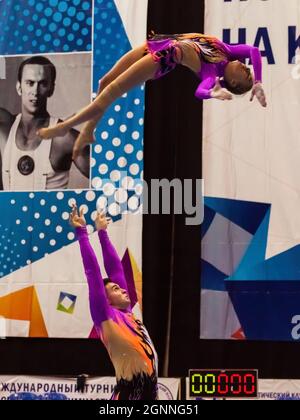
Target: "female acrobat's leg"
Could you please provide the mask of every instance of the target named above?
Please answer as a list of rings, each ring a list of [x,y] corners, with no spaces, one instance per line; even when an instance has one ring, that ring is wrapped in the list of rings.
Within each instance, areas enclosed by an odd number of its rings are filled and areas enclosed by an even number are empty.
[[[105,87],[96,99],[92,103],[77,114],[56,126],[39,130],[39,135],[43,138],[51,138],[57,136],[62,135],[72,127],[74,126],[93,119],[97,124],[106,110],[115,100],[136,86],[154,78],[160,65],[158,62],[154,61],[151,55],[148,54],[136,62],[112,81],[109,85]],[[76,157],[81,149],[87,144],[79,138],[76,142],[74,148],[74,157]]]
[[[138,47],[131,50],[120,58],[110,71],[103,76],[99,81],[97,96],[112,82],[121,74],[125,71],[132,65],[143,57],[147,52],[147,44],[145,43]],[[78,140],[78,144],[85,144],[92,143],[96,140],[94,134],[97,124],[97,119],[90,119],[84,126],[79,135]]]

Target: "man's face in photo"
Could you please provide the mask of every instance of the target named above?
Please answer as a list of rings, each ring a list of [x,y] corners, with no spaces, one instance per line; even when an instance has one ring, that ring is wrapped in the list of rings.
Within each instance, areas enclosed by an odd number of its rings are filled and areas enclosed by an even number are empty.
[[[34,115],[46,110],[47,100],[53,93],[54,88],[50,70],[49,66],[40,65],[36,64],[28,64],[24,66],[22,76],[21,83],[17,82],[17,90],[22,99],[22,108],[29,113]]]

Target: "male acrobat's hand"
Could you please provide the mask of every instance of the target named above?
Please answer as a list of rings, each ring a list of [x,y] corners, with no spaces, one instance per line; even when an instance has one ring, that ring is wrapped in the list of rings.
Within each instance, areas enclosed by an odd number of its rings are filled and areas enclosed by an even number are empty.
[[[97,231],[102,230],[106,230],[108,226],[111,221],[111,219],[107,217],[106,216],[104,212],[98,213],[95,221],[95,226],[97,230]]]
[[[86,225],[86,221],[83,212],[83,208],[80,209],[79,213],[78,214],[78,209],[75,203],[72,207],[72,211],[70,214],[69,221],[71,226],[75,228],[81,227],[85,227]]]

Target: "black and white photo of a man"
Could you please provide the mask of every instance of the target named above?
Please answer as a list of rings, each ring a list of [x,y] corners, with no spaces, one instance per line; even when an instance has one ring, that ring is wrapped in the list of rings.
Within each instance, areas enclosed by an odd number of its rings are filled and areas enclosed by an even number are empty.
[[[0,161],[2,178],[0,184],[0,188],[8,191],[37,190],[59,190],[69,188],[89,188],[90,154],[89,146],[85,148],[72,165],[72,154],[73,146],[79,132],[72,128],[66,135],[48,140],[42,140],[36,133],[39,128],[53,125],[62,120],[62,118],[52,116],[48,110],[48,101],[53,95],[56,87],[57,69],[49,58],[42,56],[31,56],[20,63],[17,73],[16,91],[21,100],[21,112],[15,115],[0,105],[0,149],[1,157]],[[77,170],[78,185],[74,184],[70,187],[70,174],[73,165]],[[66,73],[67,64],[64,69]]]

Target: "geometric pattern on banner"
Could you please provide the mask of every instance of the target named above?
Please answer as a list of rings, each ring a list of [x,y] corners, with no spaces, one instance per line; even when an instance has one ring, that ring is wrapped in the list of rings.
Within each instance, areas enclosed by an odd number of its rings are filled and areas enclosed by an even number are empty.
[[[65,312],[69,314],[73,314],[75,307],[77,296],[65,292],[61,292],[59,298],[57,306],[57,310],[60,311]]]
[[[140,312],[142,308],[141,304],[142,298],[141,300],[142,292],[142,274],[138,267],[138,266],[132,254],[127,248],[122,259],[122,264],[127,284],[130,299],[132,307],[135,313],[136,306],[138,306],[138,312]],[[88,338],[100,338],[95,327],[93,327],[91,332]]]
[[[147,18],[148,0],[132,0],[128,1],[120,0],[113,0],[117,8],[124,25],[129,41],[133,48],[142,45],[143,42],[145,42],[146,34]]]
[[[205,206],[204,233],[202,237],[202,268],[201,285],[202,289],[201,330],[201,337],[208,338],[215,337],[225,338],[215,324],[217,314],[210,313],[209,307],[217,296],[220,300],[222,295],[216,294],[210,297],[206,294],[204,299],[204,291],[213,291],[224,294],[224,300],[229,299],[228,305],[234,313],[230,315],[231,321],[226,323],[226,338],[243,339],[248,337],[241,319],[240,307],[236,305],[228,288],[228,279],[232,279],[239,275],[243,269],[247,270],[254,259],[264,261],[270,211],[270,205],[262,203],[255,203],[245,201],[206,197],[204,202]],[[240,326],[230,331],[227,329],[238,325],[234,318],[239,320]],[[207,299],[211,299],[210,305],[203,306]],[[223,323],[220,317],[224,316],[219,313],[218,323]],[[211,251],[221,248],[217,254]],[[230,313],[224,309],[223,314]]]
[[[15,320],[28,321],[30,322],[29,333],[29,337],[48,337],[47,331],[41,310],[35,287],[31,286],[15,292],[10,293],[7,295],[0,297],[0,315],[8,320]]]
[[[269,204],[259,203],[246,201],[236,200],[221,198],[205,197],[205,205],[211,210],[221,215],[250,233],[253,235],[257,230],[270,206]]]
[[[298,142],[300,123],[298,116],[300,95],[299,84],[299,28],[294,18],[299,16],[299,0],[290,0],[283,13],[280,2],[262,1],[230,1],[206,0],[206,30],[226,42],[248,44],[258,47],[262,55],[264,87],[267,94],[272,99],[264,113],[259,104],[250,106],[247,100],[236,100],[230,105],[223,107],[216,102],[208,102],[204,107],[204,150],[206,193],[211,196],[245,199],[254,203],[269,203],[270,208],[254,230],[248,231],[254,236],[235,271],[224,282],[246,337],[255,340],[300,340],[300,289],[299,250],[300,222],[299,214],[300,200],[299,191],[300,187]],[[247,215],[249,222],[255,217],[251,213]],[[215,208],[217,212],[226,217],[220,210]],[[252,17],[259,16],[259,22]],[[244,213],[241,206],[241,218]],[[246,210],[249,203],[245,202]],[[242,226],[235,220],[236,225]]]
[[[266,214],[262,222],[254,236],[243,258],[238,266],[237,266],[235,271],[229,279],[232,280],[236,279],[239,280],[248,280],[253,267],[259,266],[262,262],[263,265],[265,261],[266,250],[267,244],[268,232],[270,217],[270,209]],[[258,277],[254,275],[253,279],[268,280],[271,273],[263,271]]]
[[[241,340],[245,340],[246,338],[244,333],[241,327],[240,329],[239,329],[233,333],[231,337],[232,339]]]
[[[203,266],[202,277],[202,288],[210,290],[226,290],[225,279],[230,275],[234,275],[249,251],[251,244],[256,243],[255,239],[260,231],[259,229],[267,214],[267,221],[269,213],[270,206],[266,204],[218,198],[205,197],[204,203],[205,205],[204,214],[208,216],[209,223],[204,218],[205,234],[202,240],[202,262]],[[229,226],[231,234],[236,231],[236,236],[243,238],[242,249],[233,257],[233,251],[224,253],[220,252],[219,259],[222,260],[219,264],[211,255],[210,249],[217,249],[221,241],[228,249],[232,244],[232,235],[227,238],[223,236],[228,231]],[[262,242],[259,236],[259,243],[255,248],[258,253],[262,248],[262,257],[264,260],[264,253],[266,242]],[[221,267],[227,267],[227,273],[222,271]],[[224,261],[225,257],[230,261]],[[230,274],[228,272],[230,267]]]
[[[202,259],[201,262],[201,288],[206,290],[225,291],[226,291],[225,282],[226,277],[227,279],[227,274],[224,273],[220,271],[215,267],[206,261]]]
[[[129,294],[130,300],[133,308],[137,303],[140,303],[140,299],[138,299],[138,293],[140,296],[141,288],[141,281],[142,277],[137,265],[133,256],[128,249],[127,249],[122,260],[122,262],[127,283]]]
[[[226,218],[219,214],[216,214],[210,226],[202,240],[202,259],[209,263],[220,271],[228,275],[232,274],[234,270],[240,261],[253,236],[248,232]]]
[[[47,262],[63,255],[65,249],[76,241],[74,229],[69,226],[68,218],[71,204],[76,200],[78,206],[83,206],[89,234],[93,233],[96,209],[103,209],[107,206],[108,215],[112,217],[114,222],[121,219],[121,214],[129,210],[134,212],[139,208],[141,199],[141,181],[143,173],[144,86],[131,90],[111,106],[99,125],[96,133],[97,141],[92,147],[91,172],[92,190],[76,190],[29,192],[1,192],[2,220],[0,224],[0,277],[5,285],[18,279],[25,273],[29,283],[36,282],[33,275],[34,270],[47,266]],[[98,85],[98,79],[125,53],[132,48],[114,1],[104,0],[8,0],[0,3],[0,54],[23,55],[28,54],[65,53],[75,51],[91,51],[93,46],[93,91]],[[45,326],[40,303],[47,323],[52,315],[60,317],[68,324],[71,314],[77,319],[77,313],[82,301],[81,293],[77,293],[77,288],[69,289],[62,284],[54,284],[55,294],[51,296],[51,308],[56,313],[49,316],[49,303],[45,306],[46,287],[52,286],[50,280],[45,287],[42,280],[34,285],[8,295],[9,286],[0,299],[0,308],[6,318],[21,322],[30,322],[29,335],[42,337],[52,335],[53,324]],[[127,250],[123,261],[128,269],[127,276],[134,280],[137,291],[131,291],[134,302],[141,299],[141,273],[131,253]],[[9,318],[10,308],[18,308]],[[94,33],[92,34],[93,17],[95,18]],[[60,325],[62,335],[66,325]],[[94,17],[92,14],[94,4]],[[36,290],[39,294],[38,301]],[[84,336],[90,328],[90,324]]]
[[[92,13],[92,0],[70,0],[66,1],[54,0],[6,0],[0,3],[0,55],[33,54],[55,52],[86,51],[91,51]]]
[[[224,290],[228,292],[235,311],[242,328],[242,332],[247,339],[258,340],[283,340],[287,341],[300,339],[298,324],[300,320],[296,316],[300,314],[300,277],[299,272],[300,250],[299,245],[268,259],[265,258],[270,217],[270,206],[256,202],[257,212],[254,212],[254,203],[250,203],[251,213],[256,220],[257,229],[252,238],[244,254],[229,277],[213,266],[204,261],[203,278],[203,287],[210,290]],[[222,209],[222,213],[228,215],[231,220],[237,220],[236,214],[238,207],[234,200],[226,200],[226,210],[222,198],[219,204],[214,198],[214,209]],[[235,339],[240,335],[238,331],[231,334]],[[217,240],[217,235],[210,236],[210,241]],[[260,214],[260,225],[257,224],[259,212]],[[241,208],[246,209],[246,201]],[[233,204],[231,211],[230,207],[231,201]]]
[[[0,277],[9,274],[50,254],[75,241],[74,229],[69,224],[69,213],[71,209],[71,204],[76,200],[78,207],[83,206],[89,234],[94,231],[94,222],[96,215],[96,207],[102,208],[102,202],[105,198],[102,191],[97,192],[90,190],[86,191],[78,190],[70,191],[57,192],[49,191],[30,193],[23,192],[13,193],[6,192],[1,195],[1,209],[2,215],[0,245]],[[114,221],[120,219],[120,215],[115,217],[112,215]],[[7,223],[3,226],[4,221]]]
[[[240,281],[227,282],[227,288],[232,302],[247,339],[258,340],[277,340],[288,341],[300,339],[299,330],[300,314],[300,281],[267,281],[253,280],[248,282],[244,281]]]
[[[96,189],[102,188],[107,184],[120,185],[120,194],[116,198],[113,211],[115,215],[119,213],[119,204],[127,198],[122,187],[134,188],[137,196],[141,194],[141,180],[143,176],[143,137],[144,115],[144,86],[138,86],[114,102],[105,113],[96,130],[96,142],[93,147],[91,166],[92,166],[92,187]],[[93,78],[93,89],[94,95],[98,88],[98,83],[101,78],[131,47],[124,25],[114,2],[109,0],[95,0],[94,17],[94,40],[93,49],[94,53]],[[134,211],[140,207],[140,200],[135,195],[128,203],[129,210]]]
[[[242,326],[247,339],[276,340],[299,340],[298,328],[295,319],[300,313],[300,281],[299,270],[300,246],[296,246],[284,252],[266,260],[264,259],[267,239],[269,218],[267,215],[239,266],[234,274],[226,280],[226,286]]]
[[[139,304],[141,311],[142,309],[142,273],[137,264],[131,252],[129,250],[129,254],[132,268],[133,272],[134,281],[136,294],[137,296],[137,303]]]
[[[241,325],[231,301],[229,294],[227,292],[212,290],[208,290],[202,289],[201,296],[201,325],[200,329],[201,333],[200,338],[211,339],[232,339],[234,334],[241,329]],[[239,337],[234,338],[239,340]]]
[[[296,246],[267,260],[253,259],[250,266],[249,261],[254,253],[249,251],[250,255],[245,254],[245,260],[248,264],[246,269],[244,261],[235,274],[225,282],[232,301],[244,330],[247,338],[253,339],[272,340],[299,340],[298,323],[297,317],[300,313],[300,281],[299,268],[300,246]]]

